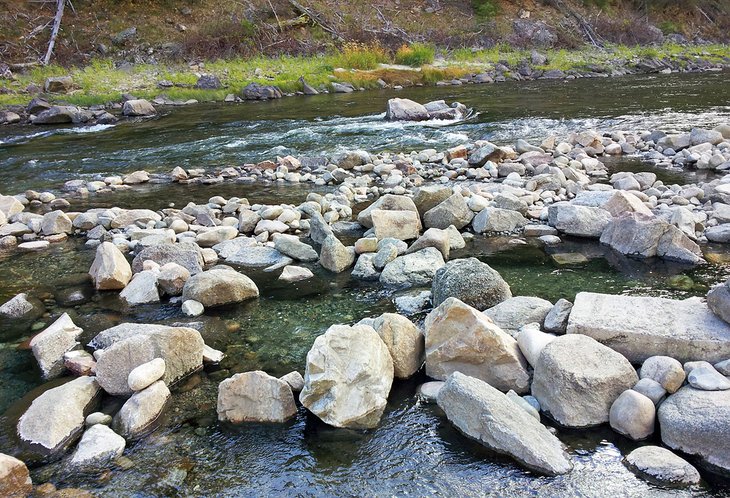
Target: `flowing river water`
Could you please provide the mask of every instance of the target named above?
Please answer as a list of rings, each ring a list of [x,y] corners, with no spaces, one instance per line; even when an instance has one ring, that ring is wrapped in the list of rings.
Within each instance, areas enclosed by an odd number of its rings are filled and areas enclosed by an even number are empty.
[[[209,312],[194,320],[184,317],[176,304],[125,307],[115,294],[95,294],[86,274],[94,255],[80,240],[70,240],[40,254],[0,255],[0,303],[23,291],[42,298],[53,314],[66,310],[83,330],[85,343],[99,331],[123,321],[193,325],[201,331],[206,343],[227,353],[220,370],[199,373],[178,387],[159,430],[126,448],[124,464],[100,475],[69,474],[64,461],[32,468],[33,481],[80,487],[105,496],[730,496],[730,481],[703,472],[704,483],[690,490],[663,489],[638,479],[621,464],[624,455],[638,446],[607,428],[579,431],[556,430],[575,462],[574,472],[558,478],[538,477],[459,435],[435,406],[419,403],[414,392],[425,377],[396,382],[379,428],[365,432],[331,429],[301,408],[294,422],[278,426],[252,425],[233,427],[217,423],[215,406],[218,382],[237,372],[260,369],[277,376],[304,367],[305,356],[315,338],[335,323],[351,323],[395,309],[392,293],[350,279],[347,273],[335,276],[315,269],[315,278],[302,284],[281,284],[263,272],[250,274],[262,290],[260,300]],[[521,138],[536,140],[587,128],[684,130],[730,122],[730,90],[727,73],[696,74],[415,89],[322,96],[236,105],[207,104],[164,111],[159,118],[107,127],[68,128],[0,127],[0,193],[60,188],[64,181],[135,171],[168,172],[176,166],[212,168],[258,161],[285,154],[318,156],[351,149],[405,151],[447,147],[484,137],[502,144]],[[638,261],[620,257],[593,242],[567,238],[558,251],[582,253],[588,262],[560,266],[548,250],[534,243],[514,247],[506,237],[478,237],[451,257],[476,256],[500,271],[515,295],[573,299],[578,291],[675,297],[703,296],[711,285],[730,277],[730,248],[714,245],[703,246],[709,264],[694,268],[658,261]],[[247,197],[252,203],[301,203],[313,188],[308,185],[232,185],[184,186],[167,184],[74,201],[73,209],[114,206],[159,209],[172,203],[203,202],[215,195]],[[0,415],[0,452],[13,449],[15,420],[43,386],[26,342],[31,334],[29,323],[0,323]],[[460,123],[401,124],[384,122],[381,114],[387,99],[396,95],[417,100],[458,100],[477,111],[471,119]],[[667,183],[689,183],[698,177],[692,172],[655,171]],[[616,170],[651,170],[634,159],[621,159],[610,166]]]

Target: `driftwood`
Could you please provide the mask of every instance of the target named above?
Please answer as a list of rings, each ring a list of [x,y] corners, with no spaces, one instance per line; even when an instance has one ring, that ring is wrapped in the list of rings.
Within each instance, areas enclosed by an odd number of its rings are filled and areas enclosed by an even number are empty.
[[[302,15],[298,17],[288,20],[283,21],[279,21],[279,27],[280,31],[285,31],[287,30],[305,26],[310,23],[310,19],[307,15]]]
[[[314,23],[320,26],[322,29],[331,34],[339,41],[345,41],[338,31],[333,28],[324,20],[320,14],[313,9],[305,7],[296,0],[287,0],[294,8],[298,12],[306,16]]]
[[[45,56],[43,60],[43,65],[48,65],[50,61],[55,43],[60,27],[66,1],[67,0],[57,0],[57,8],[51,35],[47,51]]]

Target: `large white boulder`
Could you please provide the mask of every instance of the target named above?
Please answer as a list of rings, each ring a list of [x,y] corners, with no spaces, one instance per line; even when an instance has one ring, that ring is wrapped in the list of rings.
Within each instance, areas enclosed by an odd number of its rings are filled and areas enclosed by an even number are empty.
[[[506,332],[515,337],[521,328],[530,323],[536,323],[541,327],[547,315],[552,309],[553,305],[548,301],[539,297],[523,296],[517,296],[505,300],[494,306],[484,310],[484,314],[488,316],[492,321]]]
[[[65,450],[76,442],[83,430],[86,415],[92,412],[98,401],[101,389],[95,377],[79,377],[60,386],[48,390],[35,399],[27,410],[20,418],[17,425],[17,432],[20,440],[27,444],[30,450],[41,455],[47,456],[52,459],[60,457]]]
[[[394,369],[394,377],[402,379],[409,378],[417,372],[423,363],[424,355],[424,337],[421,331],[406,317],[392,313],[385,313],[374,320],[373,327],[387,347],[392,357]]]
[[[66,312],[47,328],[31,339],[30,344],[33,354],[37,361],[44,379],[51,379],[59,376],[65,371],[64,360],[64,354],[73,349],[79,344],[77,341],[83,330],[75,325],[68,314]]]
[[[173,384],[190,374],[202,368],[204,342],[199,332],[192,328],[142,324],[123,324],[101,332],[92,342],[92,347],[102,348],[96,353],[97,359],[96,371],[99,384],[107,393],[121,396],[130,395],[134,392],[129,386],[129,375],[136,368],[158,358],[165,360],[164,383]]]
[[[433,247],[427,247],[413,253],[397,257],[393,260],[387,263],[380,275],[380,281],[385,287],[405,288],[409,287],[429,285],[434,277],[436,271],[445,264],[441,252],[437,249]]]
[[[502,330],[481,312],[455,298],[448,298],[427,316],[424,324],[426,356],[426,374],[434,379],[444,380],[455,371],[484,381],[496,388],[505,392],[511,389],[521,394],[529,392],[530,378],[527,368],[527,362],[520,351],[516,340]]]
[[[730,472],[730,391],[704,391],[685,386],[665,400],[658,408],[658,418],[663,444],[687,454],[699,456],[704,463],[724,473]]]
[[[564,426],[577,428],[595,426],[609,421],[609,412],[612,405],[621,393],[635,385],[638,380],[636,372],[627,359],[615,351],[584,335],[573,334],[556,338],[544,347],[537,361],[534,372],[531,394],[537,398],[543,410],[549,414],[555,421]]]
[[[217,405],[218,420],[235,423],[248,422],[260,422],[281,423],[295,416],[297,410],[291,387],[286,381],[271,376],[262,371],[254,371],[237,374],[221,382],[219,386]]]
[[[449,420],[465,435],[478,441],[492,450],[510,456],[529,469],[542,474],[551,475],[565,474],[572,470],[572,464],[561,442],[544,426],[519,405],[490,385],[478,379],[456,372],[451,375],[438,393],[437,402]]]
[[[577,205],[566,202],[560,202],[551,205],[548,209],[548,219],[549,225],[569,235],[591,238],[599,238],[612,219],[611,214],[603,208]]]
[[[429,111],[421,104],[409,99],[394,98],[388,100],[385,119],[392,121],[419,121],[428,120],[430,117]]]
[[[130,265],[121,251],[112,242],[104,242],[97,247],[96,256],[89,271],[95,286],[99,290],[119,290],[124,288],[128,284],[132,277],[132,270]]]
[[[660,257],[686,263],[699,263],[704,261],[700,247],[678,228],[661,218],[638,213],[627,213],[610,221],[600,237],[600,242],[625,255],[644,258],[653,257]]]
[[[373,328],[365,325],[346,326],[342,325],[333,325],[322,335],[318,337],[307,355],[305,377],[305,385],[300,395],[300,400],[305,407],[326,423],[338,427],[361,429],[373,428],[378,424],[385,408],[394,376],[393,364],[389,350]]]
[[[591,337],[619,352],[634,363],[640,363],[649,357],[658,355],[672,357],[681,362],[703,360],[713,363],[730,358],[730,325],[715,315],[700,298],[677,300],[655,297],[636,297],[582,292],[577,295],[570,316],[567,329],[567,334],[583,334]]]
[[[236,303],[255,298],[259,296],[259,290],[255,283],[247,276],[232,269],[214,269],[196,274],[189,278],[185,283],[182,295],[184,301],[191,299],[201,303],[206,308]]]

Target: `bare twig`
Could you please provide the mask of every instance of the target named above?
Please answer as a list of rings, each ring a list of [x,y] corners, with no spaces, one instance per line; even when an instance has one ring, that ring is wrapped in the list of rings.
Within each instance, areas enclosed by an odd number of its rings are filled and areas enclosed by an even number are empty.
[[[275,10],[271,1],[272,0],[268,0],[268,3],[274,15],[277,22],[277,24],[279,27],[280,30],[281,28],[281,22]]]
[[[57,9],[51,36],[46,54],[43,60],[43,65],[49,65],[50,60],[61,23],[65,6],[66,0],[58,0],[57,5]]]

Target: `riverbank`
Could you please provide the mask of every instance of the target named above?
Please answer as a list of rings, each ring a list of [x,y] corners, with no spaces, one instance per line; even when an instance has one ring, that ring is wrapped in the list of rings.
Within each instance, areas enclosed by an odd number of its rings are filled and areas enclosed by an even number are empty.
[[[653,47],[608,46],[601,49],[591,47],[580,50],[520,50],[500,46],[487,50],[464,49],[444,52],[435,57],[433,47],[425,47],[424,58],[415,58],[415,67],[393,64],[396,60],[372,47],[355,45],[333,54],[308,57],[288,57],[241,59],[200,63],[188,66],[115,63],[110,59],[98,59],[87,66],[68,69],[57,66],[40,67],[0,80],[0,106],[26,118],[28,104],[33,97],[41,97],[53,103],[64,103],[81,106],[102,106],[111,110],[127,95],[162,103],[219,102],[244,98],[241,91],[251,83],[274,86],[280,89],[282,96],[312,93],[300,79],[317,92],[330,92],[429,85],[454,85],[520,80],[621,76],[627,74],[706,71],[727,68],[730,64],[730,45],[687,46],[668,43]],[[49,79],[70,77],[50,88],[46,86]]]

